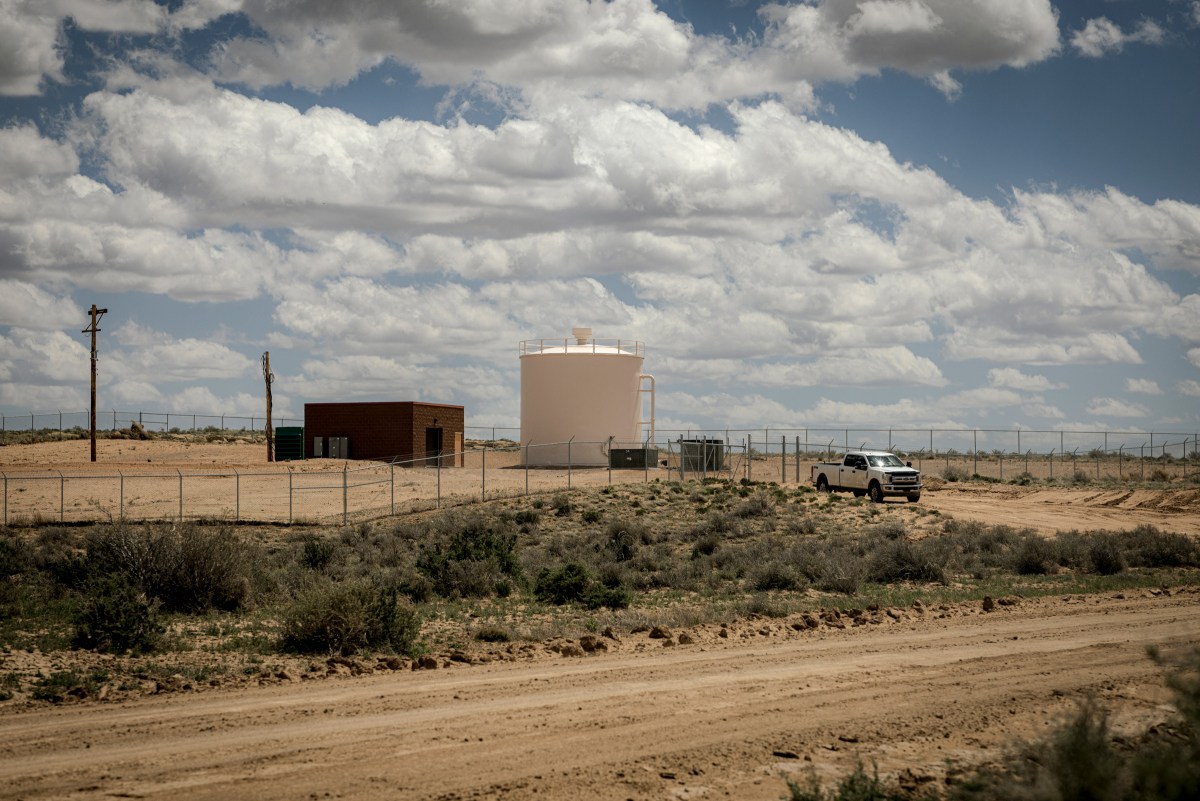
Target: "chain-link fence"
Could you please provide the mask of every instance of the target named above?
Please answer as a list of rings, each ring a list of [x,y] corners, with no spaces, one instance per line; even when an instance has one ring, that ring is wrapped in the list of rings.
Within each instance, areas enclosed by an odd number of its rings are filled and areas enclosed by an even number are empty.
[[[266,416],[134,411],[109,410],[97,410],[96,425],[98,431],[116,431],[129,428],[135,421],[147,431],[160,432],[207,431],[219,432],[236,431],[255,431],[265,428]],[[55,411],[13,415],[0,415],[0,432],[42,432],[57,431],[61,434],[65,432],[90,430],[90,413],[86,411]],[[303,419],[273,416],[272,423],[276,426],[303,426]]]
[[[654,453],[635,466],[620,463],[584,464],[571,456],[589,451],[607,454],[613,442],[519,443],[505,438],[516,429],[468,427],[468,438],[486,444],[439,460],[354,464],[319,459],[238,470],[152,472],[134,468],[105,472],[102,466],[66,473],[31,470],[3,472],[3,522],[180,519],[206,518],[266,522],[341,522],[575,487],[664,479],[719,478],[808,483],[813,461],[836,458],[847,449],[866,448],[894,451],[930,476],[965,478],[975,475],[1006,482],[1023,478],[1079,483],[1089,481],[1169,481],[1200,476],[1200,438],[1196,434],[1093,431],[902,429],[723,429],[659,430],[654,443],[630,443],[627,450]],[[254,425],[261,420],[223,416],[149,414],[136,413],[150,431],[180,422],[191,427]],[[38,425],[39,415],[28,416],[29,425]],[[554,459],[539,458],[552,450]]]
[[[714,477],[729,479],[741,476],[746,461],[740,449],[722,449],[719,460],[709,445],[699,456],[691,446],[681,453],[670,443],[662,452],[634,445],[628,450],[644,453],[636,465],[572,463],[569,448],[567,461],[541,464],[546,453],[570,443],[584,453],[589,445],[604,449],[606,457],[612,442],[580,442],[479,448],[404,461],[357,463],[320,459],[269,465],[256,469],[171,470],[131,468],[112,471],[101,465],[71,473],[54,470],[1,471],[4,525],[28,523],[207,519],[249,522],[308,523],[346,523],[424,510],[564,490],[675,478]]]

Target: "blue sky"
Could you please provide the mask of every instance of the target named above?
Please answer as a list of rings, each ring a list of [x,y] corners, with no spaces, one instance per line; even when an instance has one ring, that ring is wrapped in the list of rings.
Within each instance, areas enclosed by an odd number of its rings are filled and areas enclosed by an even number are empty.
[[[516,426],[519,416],[518,342],[590,325],[598,336],[643,339],[657,384],[659,427],[963,427],[1194,432],[1200,425],[1200,10],[1198,0],[810,0],[794,3],[571,0],[279,3],[262,0],[0,0],[0,251],[0,410],[7,415],[88,407],[86,309],[104,306],[99,408],[262,415],[260,354],[271,350],[277,415],[299,416],[306,401],[417,399],[466,405],[469,425]]]

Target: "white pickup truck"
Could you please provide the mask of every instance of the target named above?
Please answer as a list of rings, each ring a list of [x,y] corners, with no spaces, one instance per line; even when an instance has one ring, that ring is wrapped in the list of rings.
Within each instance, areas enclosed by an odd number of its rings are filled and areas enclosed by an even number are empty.
[[[875,503],[882,502],[885,496],[905,496],[909,502],[919,501],[922,487],[920,473],[893,454],[885,451],[860,450],[848,452],[841,462],[831,462],[817,463],[812,466],[811,478],[818,491],[852,491],[857,498],[867,494]]]

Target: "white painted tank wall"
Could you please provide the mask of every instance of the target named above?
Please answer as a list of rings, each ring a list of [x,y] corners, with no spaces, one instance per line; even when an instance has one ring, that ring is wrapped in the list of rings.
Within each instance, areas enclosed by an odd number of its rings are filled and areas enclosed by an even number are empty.
[[[580,466],[607,466],[609,442],[611,436],[616,447],[636,447],[641,441],[641,376],[644,358],[610,346],[565,344],[521,355],[521,444],[533,443],[522,455],[530,466],[567,465],[569,447],[565,443],[574,436],[569,452],[570,464]]]

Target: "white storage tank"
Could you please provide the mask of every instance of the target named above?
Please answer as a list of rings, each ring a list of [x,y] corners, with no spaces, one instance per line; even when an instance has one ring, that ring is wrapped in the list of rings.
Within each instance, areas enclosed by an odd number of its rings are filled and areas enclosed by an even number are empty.
[[[644,343],[630,340],[596,340],[590,328],[574,328],[570,338],[530,340],[520,343],[521,386],[521,439],[523,464],[534,466],[608,466],[610,448],[636,448],[653,441],[653,377],[643,373]],[[642,423],[643,395],[649,394],[649,422]]]

